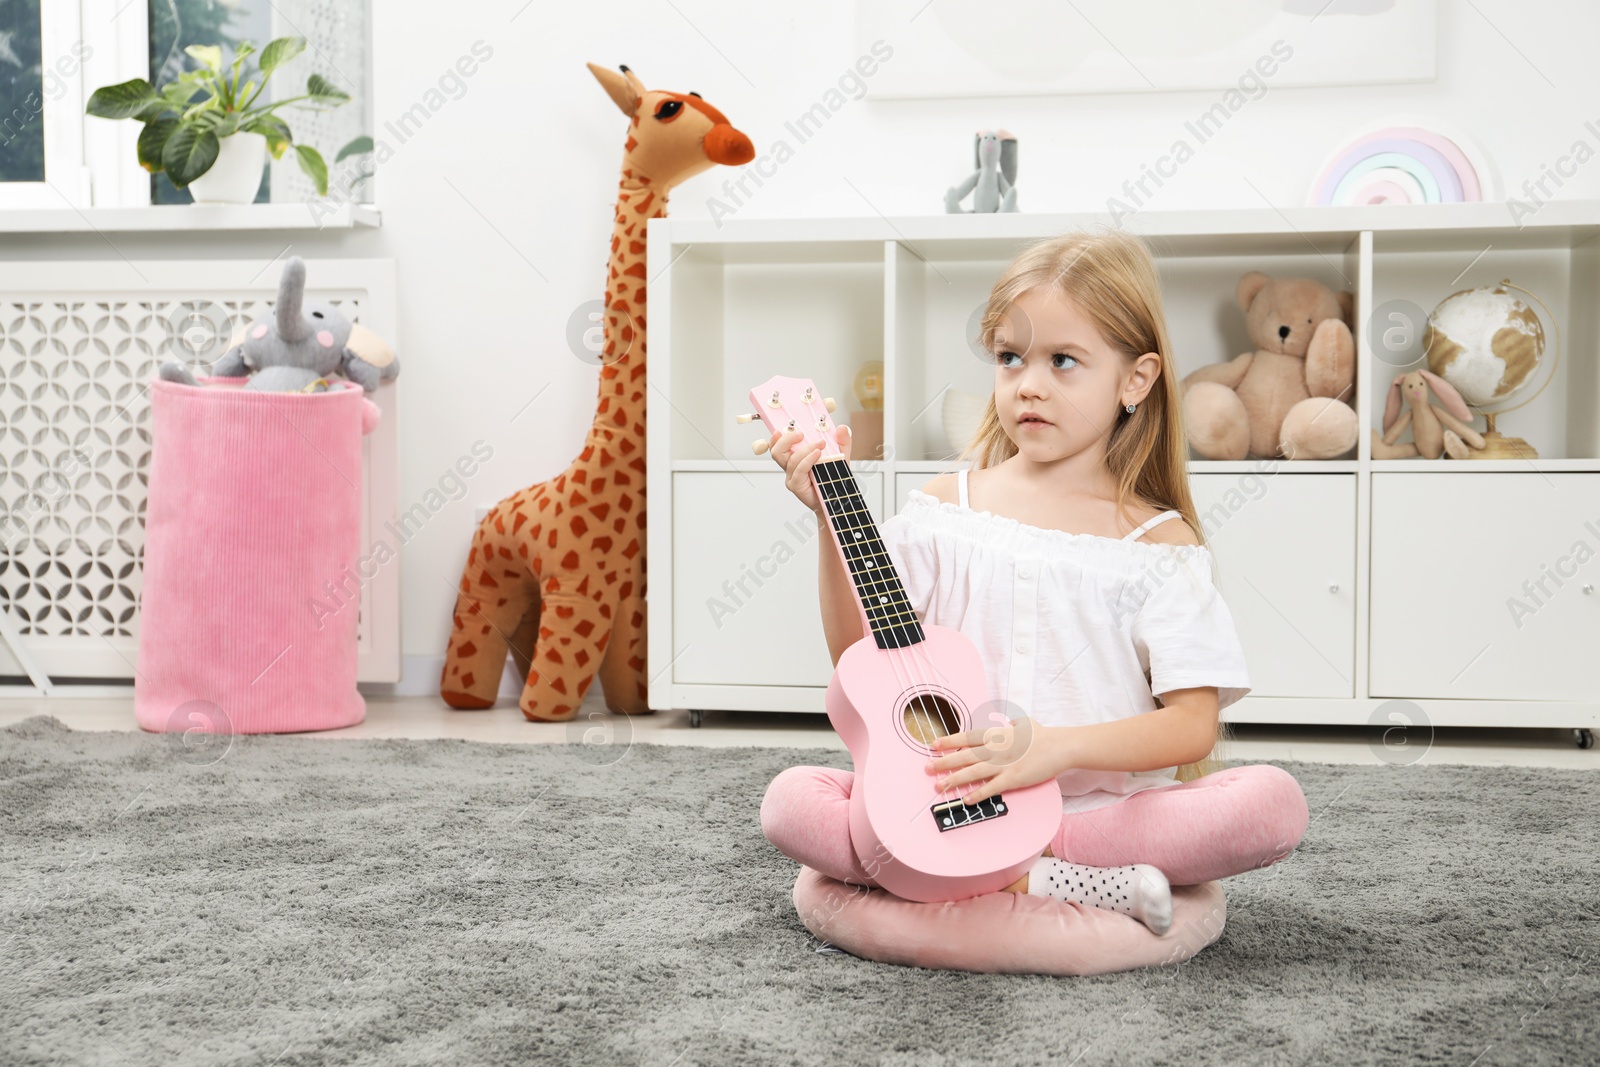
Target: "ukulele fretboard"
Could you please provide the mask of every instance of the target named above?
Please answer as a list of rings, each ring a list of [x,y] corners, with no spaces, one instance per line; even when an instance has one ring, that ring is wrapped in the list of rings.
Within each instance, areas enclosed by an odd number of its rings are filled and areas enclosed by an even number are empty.
[[[851,578],[879,648],[901,648],[923,641],[924,634],[847,461],[839,459],[815,464],[813,470],[820,497],[835,537],[842,548]]]

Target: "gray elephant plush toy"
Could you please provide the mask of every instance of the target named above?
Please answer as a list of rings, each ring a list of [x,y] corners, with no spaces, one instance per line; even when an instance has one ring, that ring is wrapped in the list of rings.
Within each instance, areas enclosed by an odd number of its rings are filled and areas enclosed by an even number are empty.
[[[974,145],[974,172],[959,184],[948,189],[945,198],[946,213],[1017,212],[1017,139],[1006,130],[983,130],[976,133]],[[971,192],[973,198],[970,212],[960,206],[960,201]]]
[[[381,382],[396,378],[400,367],[392,350],[375,332],[352,322],[331,303],[304,301],[305,265],[300,257],[291,257],[284,266],[274,311],[237,331],[210,373],[219,377],[252,376],[244,388],[259,391],[292,392],[322,392],[329,388],[328,377],[336,373],[360,385],[365,393],[373,393]],[[161,379],[191,385],[199,384],[187,364],[170,358],[159,369]]]

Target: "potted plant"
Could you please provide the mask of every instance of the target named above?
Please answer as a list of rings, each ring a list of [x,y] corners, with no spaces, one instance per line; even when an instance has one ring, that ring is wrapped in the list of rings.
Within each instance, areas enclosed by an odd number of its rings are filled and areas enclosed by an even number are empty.
[[[286,105],[323,111],[347,103],[351,97],[318,73],[309,75],[305,94],[256,105],[272,74],[307,48],[303,36],[274,39],[258,52],[249,42],[239,42],[232,63],[225,69],[220,45],[191,45],[184,50],[201,65],[158,88],[139,78],[97,89],[88,100],[87,114],[112,119],[132,118],[144,124],[137,143],[138,161],[151,174],[165,172],[176,187],[190,189],[196,203],[251,203],[260,186],[266,151],[278,160],[292,146],[300,166],[323,196],[327,195],[328,164],[313,146],[295,143],[288,124],[275,112]],[[245,59],[257,55],[255,76],[245,70]]]

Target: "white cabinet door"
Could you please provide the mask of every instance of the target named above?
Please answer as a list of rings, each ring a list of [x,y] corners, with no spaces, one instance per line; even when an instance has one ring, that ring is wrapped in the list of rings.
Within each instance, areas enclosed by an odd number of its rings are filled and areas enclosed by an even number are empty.
[[[1600,686],[1600,498],[1600,474],[1526,472],[1378,473],[1373,476],[1372,606],[1370,695],[1377,697],[1593,701]]]
[[[1232,615],[1244,649],[1254,697],[1350,698],[1354,696],[1355,652],[1356,477],[1352,474],[1242,474],[1192,474],[1190,482],[1196,508],[1219,572],[1219,587]]]
[[[786,488],[782,471],[675,472],[673,476],[673,681],[683,684],[827,686],[833,671],[821,621],[818,580],[819,546],[833,552],[814,518]],[[883,474],[857,472],[856,479],[876,521],[882,521]]]

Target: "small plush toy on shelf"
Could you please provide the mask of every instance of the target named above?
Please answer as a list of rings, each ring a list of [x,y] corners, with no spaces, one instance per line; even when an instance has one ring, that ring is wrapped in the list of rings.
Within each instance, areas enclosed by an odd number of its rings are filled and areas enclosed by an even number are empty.
[[[877,359],[861,365],[853,381],[853,392],[861,409],[849,414],[848,424],[852,438],[852,455],[858,459],[884,459],[883,389],[883,363]]]
[[[1014,212],[1018,211],[1016,183],[1018,144],[1014,135],[1004,130],[982,130],[974,136],[974,171],[958,185],[946,190],[945,203],[946,213],[981,213]],[[961,208],[961,200],[970,193],[973,197],[971,209]]]
[[[1438,459],[1444,454],[1456,459],[1469,459],[1473,451],[1482,450],[1486,443],[1484,437],[1470,425],[1473,415],[1459,392],[1446,381],[1428,370],[1419,369],[1395,376],[1388,394],[1383,421],[1384,432],[1372,431],[1372,454],[1375,459],[1412,458]],[[1412,430],[1413,442],[1397,442],[1409,424]],[[1433,403],[1434,393],[1443,407]],[[1403,397],[1406,409],[1401,411]]]
[[[304,302],[305,266],[301,257],[291,257],[284,266],[274,310],[235,332],[226,351],[210,369],[212,377],[250,377],[246,390],[277,392],[325,392],[329,386],[328,377],[337,373],[361,386],[364,392],[373,393],[381,382],[396,378],[400,367],[393,351],[376,333],[359,324],[353,324],[335,305],[325,302]],[[188,364],[170,358],[158,369],[161,379],[194,386],[199,384]]]

